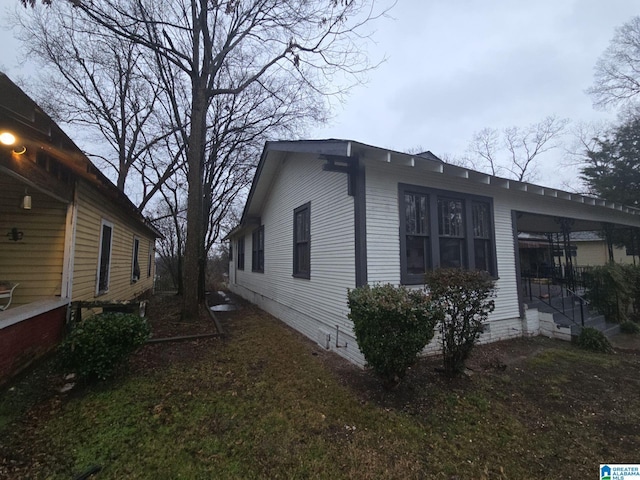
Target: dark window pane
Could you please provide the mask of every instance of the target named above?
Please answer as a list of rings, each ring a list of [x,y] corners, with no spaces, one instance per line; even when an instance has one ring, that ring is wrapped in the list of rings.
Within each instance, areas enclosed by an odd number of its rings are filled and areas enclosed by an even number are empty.
[[[406,236],[406,247],[407,273],[412,274],[424,274],[430,265],[430,258],[429,254],[430,244],[428,237],[416,236]]]
[[[479,239],[474,239],[474,249],[475,267],[477,270],[481,270],[491,272],[490,242],[489,240]]]
[[[490,239],[489,207],[488,204],[482,203],[473,203],[472,207],[473,227],[473,233],[475,238]]]
[[[308,204],[300,207],[294,211],[294,243],[293,274],[308,277],[310,273],[310,209]]]
[[[462,200],[439,198],[438,201],[438,221],[439,233],[441,236],[456,237],[460,237],[464,236],[463,223],[463,204]]]
[[[405,194],[404,198],[405,202],[405,211],[406,233],[411,234],[421,234],[426,235],[429,233],[428,210],[428,201],[427,196],[414,194]]]
[[[240,270],[244,270],[244,258],[245,254],[244,247],[244,237],[238,239],[237,248],[237,268]]]
[[[99,275],[98,290],[102,292],[108,290],[109,280],[110,252],[111,245],[112,227],[103,224],[102,229],[102,240],[101,247],[100,268]]]
[[[462,239],[448,238],[440,238],[440,266],[443,268],[461,268],[466,267],[464,247],[464,242]]]

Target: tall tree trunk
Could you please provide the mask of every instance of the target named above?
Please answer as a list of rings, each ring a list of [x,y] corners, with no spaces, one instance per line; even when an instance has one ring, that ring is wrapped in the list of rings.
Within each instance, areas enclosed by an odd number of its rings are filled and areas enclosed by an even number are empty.
[[[197,318],[199,309],[198,281],[202,250],[200,245],[202,237],[201,233],[203,222],[202,217],[203,195],[203,166],[206,126],[206,111],[207,107],[205,86],[201,85],[202,80],[193,78],[192,107],[190,118],[191,127],[187,153],[188,179],[187,227],[183,271],[183,296],[182,315],[183,319],[188,320]]]

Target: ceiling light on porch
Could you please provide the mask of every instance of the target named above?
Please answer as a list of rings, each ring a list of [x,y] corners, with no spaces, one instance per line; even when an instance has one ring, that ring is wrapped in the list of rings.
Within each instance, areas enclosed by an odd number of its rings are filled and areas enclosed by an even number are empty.
[[[9,132],[0,132],[0,143],[10,146],[15,144],[16,142],[16,136]]]

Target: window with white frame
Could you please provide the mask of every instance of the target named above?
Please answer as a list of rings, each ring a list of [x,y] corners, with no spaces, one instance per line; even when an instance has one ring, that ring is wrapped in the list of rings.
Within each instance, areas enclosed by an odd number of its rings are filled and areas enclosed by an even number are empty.
[[[110,275],[111,255],[113,235],[113,223],[103,219],[101,223],[99,246],[98,270],[96,290],[96,294],[99,295],[107,292],[109,288]]]
[[[149,242],[148,258],[147,273],[147,278],[151,277],[154,257],[153,258],[154,250],[154,244],[151,242]]]
[[[140,242],[139,238],[134,236],[133,242],[132,257],[131,282],[133,283],[137,282],[140,278],[141,272],[140,273],[139,256],[139,252]]]

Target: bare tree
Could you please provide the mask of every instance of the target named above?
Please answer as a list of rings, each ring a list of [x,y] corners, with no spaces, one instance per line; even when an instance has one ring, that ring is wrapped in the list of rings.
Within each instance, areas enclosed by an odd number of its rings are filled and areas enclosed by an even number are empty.
[[[129,40],[116,37],[112,32],[76,16],[67,2],[57,2],[54,6],[31,9],[14,18],[18,38],[22,40],[28,54],[39,59],[43,66],[34,82],[38,87],[38,101],[57,121],[86,129],[96,138],[109,146],[108,152],[96,150],[87,153],[114,171],[118,189],[125,191],[127,179],[135,175],[135,193],[139,194],[141,179],[142,195],[138,203],[142,209],[157,192],[161,183],[171,175],[176,167],[175,163],[165,162],[159,175],[151,180],[143,173],[150,161],[156,173],[161,162],[155,156],[157,144],[172,133],[156,110],[162,101],[163,92],[152,77],[153,72],[144,56],[145,51]]]
[[[615,33],[608,47],[603,53],[595,65],[594,82],[588,92],[594,100],[594,104],[600,107],[621,106],[637,99],[640,92],[640,16],[635,16],[628,22],[616,29]]]
[[[486,128],[475,133],[467,149],[467,162],[474,168],[495,175],[504,175],[519,181],[530,181],[536,176],[536,160],[544,153],[559,146],[557,141],[563,134],[569,122],[569,119],[561,119],[554,116],[550,116],[537,123],[532,124],[524,128],[515,126],[506,128],[501,132],[492,128]]]
[[[184,79],[189,87],[188,109],[185,114],[189,128],[183,139],[186,149],[188,172],[187,231],[184,268],[183,317],[192,318],[198,314],[197,273],[203,252],[202,243],[204,171],[206,152],[207,113],[213,99],[220,95],[237,95],[269,74],[276,72],[326,93],[328,84],[338,75],[356,76],[369,66],[359,44],[363,41],[362,26],[373,18],[371,1],[341,0],[231,0],[211,2],[207,0],[160,0],[152,2],[141,0],[75,0],[76,11],[119,36],[154,52],[159,63],[170,67]],[[226,67],[231,71],[239,67],[242,74],[230,76],[223,84],[216,82]]]
[[[183,292],[182,276],[182,269],[186,230],[186,208],[182,202],[185,195],[181,191],[183,186],[172,179],[165,183],[161,191],[164,201],[159,203],[154,213],[153,223],[164,236],[158,241],[157,252],[161,260],[163,273],[169,276],[179,295]]]

